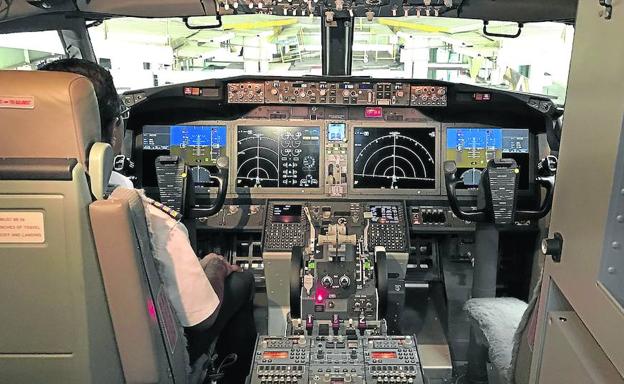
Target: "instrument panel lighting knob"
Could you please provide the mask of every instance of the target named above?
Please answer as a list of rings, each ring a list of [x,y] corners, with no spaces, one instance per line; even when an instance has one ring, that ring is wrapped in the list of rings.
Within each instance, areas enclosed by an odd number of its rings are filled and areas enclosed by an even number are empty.
[[[351,282],[349,277],[345,275],[342,275],[339,280],[339,283],[342,288],[347,288],[349,287]]]
[[[332,276],[326,275],[321,279],[321,283],[325,288],[329,288],[332,286],[333,282]]]

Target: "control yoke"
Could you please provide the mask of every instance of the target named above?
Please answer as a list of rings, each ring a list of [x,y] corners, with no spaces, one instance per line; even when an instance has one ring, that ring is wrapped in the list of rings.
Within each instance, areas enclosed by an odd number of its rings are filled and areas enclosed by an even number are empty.
[[[537,183],[546,189],[546,196],[538,210],[516,210],[517,185],[519,169],[514,159],[493,159],[489,161],[481,177],[478,190],[478,209],[467,210],[460,208],[456,192],[458,184],[463,182],[457,179],[457,167],[455,161],[444,161],[444,168],[446,187],[449,204],[454,214],[462,220],[479,223],[512,224],[517,220],[535,220],[544,217],[550,210],[553,198],[557,159],[553,156],[547,156],[538,165],[538,175],[536,179]]]
[[[221,156],[216,160],[217,173],[211,174],[211,178],[215,180],[218,185],[217,190],[217,194],[213,203],[209,206],[204,206],[196,205],[196,201],[194,191],[191,173],[187,173],[187,179],[185,213],[188,218],[200,218],[213,216],[221,210],[224,204],[227,192],[227,188],[229,177],[229,160],[227,156]]]
[[[159,156],[155,161],[155,165],[158,181],[160,198],[161,202],[169,207],[182,213],[186,220],[212,216],[221,210],[224,204],[227,191],[229,160],[226,156],[221,156],[216,160],[217,172],[210,177],[216,180],[218,185],[217,195],[213,203],[209,206],[201,206],[197,204],[192,173],[181,157],[177,156]]]

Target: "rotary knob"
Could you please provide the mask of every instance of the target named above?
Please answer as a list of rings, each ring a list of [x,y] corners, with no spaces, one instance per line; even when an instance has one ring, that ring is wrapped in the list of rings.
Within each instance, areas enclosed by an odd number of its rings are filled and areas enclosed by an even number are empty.
[[[329,275],[325,275],[321,280],[322,287],[329,288],[331,287],[333,283],[333,279]]]
[[[349,287],[351,282],[349,277],[345,275],[344,275],[340,277],[339,282],[339,283],[342,288],[346,288]]]

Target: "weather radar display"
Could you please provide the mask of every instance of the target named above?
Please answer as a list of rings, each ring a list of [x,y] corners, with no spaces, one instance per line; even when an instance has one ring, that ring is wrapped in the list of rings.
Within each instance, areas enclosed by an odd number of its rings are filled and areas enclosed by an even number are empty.
[[[436,185],[436,133],[435,128],[356,128],[354,130],[354,172],[353,187],[357,189],[434,189]]]

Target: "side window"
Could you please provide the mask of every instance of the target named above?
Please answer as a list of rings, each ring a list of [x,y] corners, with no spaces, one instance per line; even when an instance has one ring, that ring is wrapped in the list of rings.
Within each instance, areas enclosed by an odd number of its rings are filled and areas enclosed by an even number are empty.
[[[8,69],[23,70],[36,70],[38,66],[53,61],[66,57],[64,49],[59,35],[57,31],[41,31],[37,32],[26,32],[6,34],[0,35],[0,70]]]

